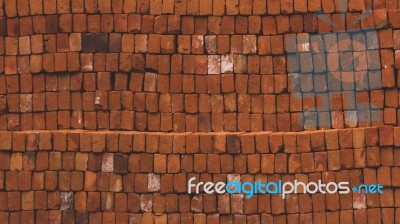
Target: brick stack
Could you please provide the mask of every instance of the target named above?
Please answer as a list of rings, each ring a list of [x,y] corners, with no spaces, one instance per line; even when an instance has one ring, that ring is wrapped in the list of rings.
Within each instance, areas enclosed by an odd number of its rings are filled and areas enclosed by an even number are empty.
[[[400,153],[399,105],[400,67],[400,3],[396,0],[349,0],[345,6],[333,0],[22,0],[0,0],[0,190],[0,223],[243,223],[400,223]],[[312,195],[305,194],[291,195],[284,199],[277,195],[257,195],[247,200],[241,195],[189,195],[186,188],[187,180],[193,176],[202,181],[259,180],[348,181],[353,185],[379,183],[384,186],[384,194]],[[363,46],[354,43],[341,45],[348,32]],[[351,58],[353,52],[357,53],[362,63]]]
[[[82,131],[48,131],[0,132],[0,188],[0,218],[11,223],[59,223],[235,223],[284,223],[339,223],[366,223],[367,218],[372,223],[392,223],[399,220],[400,178],[400,128],[384,127],[302,132],[216,133],[186,133],[182,134],[138,132]],[[258,195],[246,200],[242,194],[227,195],[187,194],[187,180],[192,177],[202,181],[226,182],[239,179],[243,181],[279,181],[317,181],[321,179],[324,183],[332,181],[349,181],[351,185],[379,183],[385,187],[383,194],[313,194],[291,194],[285,200],[279,195]]]

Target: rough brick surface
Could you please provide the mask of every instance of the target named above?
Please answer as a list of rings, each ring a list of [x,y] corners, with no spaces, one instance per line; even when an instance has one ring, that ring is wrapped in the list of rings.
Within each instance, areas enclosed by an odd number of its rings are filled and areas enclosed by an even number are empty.
[[[182,133],[178,134],[143,132],[139,134],[132,132],[84,131],[51,131],[3,132],[0,136],[1,142],[7,142],[0,156],[1,164],[0,171],[3,181],[0,187],[3,191],[4,202],[0,208],[2,213],[11,224],[16,217],[21,217],[31,212],[36,213],[36,223],[41,223],[43,212],[47,214],[59,213],[63,219],[62,223],[73,223],[76,219],[91,223],[96,215],[116,223],[125,223],[134,218],[140,220],[157,219],[162,215],[171,219],[176,215],[192,220],[207,218],[212,219],[219,213],[219,221],[225,224],[225,217],[242,217],[246,220],[273,220],[279,224],[280,216],[304,215],[319,216],[318,220],[328,220],[333,208],[342,213],[375,212],[382,217],[376,220],[397,219],[385,206],[395,206],[398,199],[397,189],[400,184],[397,152],[399,139],[398,128],[384,128],[376,131],[378,141],[372,142],[368,140],[367,128],[347,129],[345,133],[328,131],[314,131],[303,133],[290,132],[286,133],[257,132],[249,133],[218,133],[212,134]],[[281,177],[287,181],[295,178],[313,180],[322,174],[322,180],[349,180],[353,183],[379,183],[385,186],[385,193],[380,197],[368,200],[366,205],[366,195],[343,196],[340,204],[329,195],[316,194],[302,199],[298,198],[306,195],[288,195],[286,199],[268,195],[257,195],[250,199],[246,199],[241,195],[209,195],[201,193],[195,196],[186,194],[186,180],[193,176],[206,180],[251,180],[265,177],[270,180]],[[25,138],[28,144],[33,136],[46,144],[46,150],[19,144]],[[292,146],[308,144],[312,145],[310,136],[319,136],[318,147],[310,151]],[[93,148],[78,147],[74,150],[68,149],[74,140],[82,143],[91,138]],[[110,144],[115,145],[106,152],[99,153],[97,144]],[[349,145],[339,143],[342,135],[354,136]],[[215,142],[210,149],[196,145],[200,141],[205,146],[207,139]],[[304,207],[303,203],[319,204],[315,209]],[[154,141],[149,139],[159,139],[157,147],[153,147]],[[139,147],[141,139],[146,139],[140,151]],[[335,144],[339,147],[334,149],[326,146]],[[172,144],[165,140],[160,139],[172,138]],[[268,141],[270,150],[263,148]],[[368,148],[359,148],[368,142]],[[129,144],[135,148],[127,150]],[[215,151],[225,152],[217,155]]]
[[[131,224],[172,223],[249,223],[400,223],[400,127],[399,91],[400,83],[400,2],[393,0],[338,0],[24,0],[0,0],[0,223],[114,223]],[[256,195],[248,200],[241,194],[227,195],[187,194],[187,180],[192,176],[204,182],[269,180],[336,181],[385,185],[384,194],[313,195],[292,194],[283,199],[276,195]]]
[[[0,129],[11,131],[58,129],[119,130],[193,132],[216,131],[296,131],[335,128],[397,125],[399,118],[398,70],[400,66],[399,20],[400,16],[397,1],[378,2],[348,1],[348,7],[341,7],[335,1],[295,1],[223,0],[191,0],[179,1],[163,0],[71,1],[13,0],[0,2],[0,99]],[[372,31],[376,38],[357,39],[353,47],[341,42],[346,36],[344,31],[361,33]],[[354,85],[343,84],[322,75],[326,69],[341,81],[354,80]],[[346,53],[342,55],[335,52],[353,50],[361,64],[353,64]],[[345,77],[334,72],[351,67],[356,72]],[[317,75],[303,75],[300,81],[289,75],[293,72],[312,73]],[[297,61],[291,57],[291,53],[302,53]],[[324,19],[320,19],[316,11],[325,12]],[[362,19],[358,19],[361,12],[369,12]],[[332,52],[325,59],[319,53]],[[364,69],[373,69],[366,78]],[[362,47],[368,47],[365,55]],[[332,35],[321,36],[329,31]]]

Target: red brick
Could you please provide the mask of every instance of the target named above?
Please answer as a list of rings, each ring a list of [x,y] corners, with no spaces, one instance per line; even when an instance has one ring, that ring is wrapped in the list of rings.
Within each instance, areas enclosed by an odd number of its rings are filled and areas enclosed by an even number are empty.
[[[378,129],[376,128],[366,128],[365,131],[365,136],[366,146],[376,146],[378,143]]]
[[[387,13],[386,10],[382,9],[376,9],[378,10],[374,10],[373,15],[376,29],[377,28],[383,28],[387,27],[388,23]]]
[[[339,151],[329,151],[328,154],[328,169],[331,170],[339,170],[341,168],[340,161],[340,156]]]
[[[384,146],[389,145],[389,146],[393,145],[393,135],[394,131],[393,127],[387,126],[379,128],[379,140],[381,141],[378,143],[382,146]]]

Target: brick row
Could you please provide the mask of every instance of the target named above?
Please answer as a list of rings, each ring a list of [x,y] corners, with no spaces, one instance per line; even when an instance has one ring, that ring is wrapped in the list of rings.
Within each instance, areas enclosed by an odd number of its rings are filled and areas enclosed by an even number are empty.
[[[34,55],[46,53],[64,53],[71,52],[94,53],[119,52],[144,54],[142,53],[159,54],[191,54],[204,56],[204,54],[210,55],[241,54],[250,55],[254,54],[261,55],[280,55],[286,53],[307,53],[320,54],[325,52],[332,53],[355,51],[351,53],[365,51],[369,52],[378,49],[389,49],[400,50],[400,44],[398,40],[400,36],[400,31],[396,29],[382,29],[380,30],[363,30],[352,33],[339,32],[331,34],[311,34],[307,33],[268,35],[255,35],[249,34],[241,35],[237,34],[231,35],[182,35],[144,34],[94,33],[80,33],[37,34],[29,36],[17,37],[8,36],[0,39],[4,45],[0,51],[0,55],[12,56],[19,55]],[[341,43],[348,40],[353,42],[350,47]],[[361,48],[355,44],[356,40],[366,46]],[[332,46],[332,43],[340,43],[338,46]]]
[[[298,112],[303,110],[328,112],[331,111],[342,111],[390,109],[396,110],[398,107],[398,89],[389,89],[387,90],[361,91],[356,93],[348,91],[344,92],[322,93],[279,93],[275,94],[253,93],[181,93],[134,92],[128,91],[102,91],[104,90],[81,92],[73,92],[65,91],[38,93],[12,94],[0,95],[0,109],[2,114],[6,112],[15,113],[43,112],[73,110],[82,110],[86,112],[95,111],[119,111],[123,110],[140,112],[145,111],[152,113],[186,113],[190,114],[197,113],[240,113],[267,114],[291,112]],[[315,103],[322,98],[336,103],[340,105],[334,105],[330,104],[317,107]],[[374,97],[384,101],[378,103]],[[385,95],[393,98],[384,100]],[[346,100],[351,100],[350,104]]]
[[[300,132],[258,132],[246,133],[242,132],[232,133],[228,132],[212,133],[192,133],[130,132],[92,131],[77,130],[73,131],[40,131],[10,132],[4,131],[0,132],[0,150],[5,151],[63,151],[98,152],[147,153],[176,154],[214,153],[243,154],[266,153],[300,153],[320,151],[328,151],[346,149],[372,147],[376,152],[376,146],[385,147],[400,146],[400,128],[388,126],[380,127],[312,131]]]
[[[363,29],[369,30],[373,29],[394,28],[400,28],[400,24],[398,21],[400,17],[400,10],[386,9],[380,9],[371,11],[365,18],[358,22],[357,21],[362,15],[359,13],[346,13],[342,24],[343,19],[340,13],[334,13],[326,14],[326,20],[318,19],[317,13],[311,13],[288,15],[269,15],[219,16],[197,17],[193,16],[167,15],[160,16],[136,14],[103,14],[99,15],[77,14],[67,14],[26,16],[17,18],[0,17],[0,36],[6,35],[11,37],[24,36],[39,34],[47,34],[48,38],[52,36],[58,35],[62,36],[67,33],[113,33],[116,37],[122,33],[135,33],[146,34],[150,33],[161,34],[195,34],[199,35],[212,34],[220,35],[245,34],[254,34],[273,35],[289,33],[300,33],[304,32],[311,33],[318,32],[323,33],[330,32],[351,31]],[[339,26],[332,25],[341,23]]]
[[[179,54],[169,55],[142,54],[122,53],[82,53],[71,52],[67,53],[49,53],[41,55],[21,56],[0,56],[0,71],[8,75],[17,74],[35,74],[43,72],[48,73],[79,72],[134,72],[138,73],[153,72],[162,74],[175,73],[198,74],[216,74],[233,73],[274,74],[283,74],[287,72],[285,56],[281,55],[277,56],[260,56],[230,55],[183,55]],[[392,60],[387,62],[390,67],[394,67],[395,54],[391,50],[381,52],[387,58]],[[396,69],[399,65],[397,65],[397,58],[400,54],[396,54]]]
[[[371,110],[367,109],[358,111],[335,111],[329,112],[321,111],[282,113],[237,113],[233,112],[227,113],[202,113],[196,114],[176,112],[178,113],[150,113],[146,112],[105,110],[101,111],[85,111],[79,110],[24,113],[20,114],[16,113],[2,114],[0,117],[1,130],[19,131],[34,130],[63,130],[67,129],[106,130],[145,131],[154,132],[161,131],[168,132],[172,131],[177,132],[221,132],[226,131],[233,132],[238,131],[247,132],[251,131],[255,132],[264,131],[296,131],[324,129],[341,129],[347,127],[368,127],[373,126],[396,125],[396,121],[399,115],[399,110],[394,108],[389,108],[382,110]]]
[[[249,199],[245,199],[244,195],[240,194],[228,195],[229,194],[215,195],[200,194],[193,196],[187,194],[159,193],[149,193],[139,194],[130,192],[124,193],[113,192],[79,191],[69,191],[65,192],[55,191],[48,192],[44,191],[30,191],[20,192],[12,191],[0,193],[0,198],[3,200],[0,206],[1,211],[9,211],[13,212],[22,211],[40,211],[53,210],[57,209],[63,211],[113,212],[151,212],[167,214],[181,212],[205,213],[209,214],[217,212],[221,214],[235,214],[258,215],[266,213],[271,213],[274,215],[281,215],[286,213],[293,214],[301,214],[313,212],[345,211],[351,209],[364,210],[378,207],[389,208],[398,208],[399,189],[384,188],[384,193],[380,196],[368,194],[361,195],[317,194],[310,196],[303,194],[297,194],[287,195],[287,199],[282,199],[280,195],[255,195]]]
[[[352,94],[353,92],[326,94],[322,93],[318,94],[245,94],[228,93],[222,94],[199,94],[189,93],[185,94],[167,93],[133,93],[129,91],[116,92],[112,91],[107,91],[85,92],[83,93],[75,92],[71,94],[67,91],[60,92],[53,92],[26,94],[14,94],[0,95],[1,103],[0,109],[2,113],[8,112],[9,114],[18,113],[45,112],[58,111],[82,111],[86,112],[105,111],[130,111],[154,113],[185,113],[189,114],[204,113],[210,113],[214,114],[225,113],[270,114],[293,112],[299,112],[306,108],[310,111],[331,112],[348,112],[358,110],[360,112],[366,110],[393,110],[395,116],[397,104],[391,104],[394,100],[398,101],[398,96],[392,100],[376,104],[374,99],[368,98],[369,91],[357,92],[357,94]],[[326,107],[320,107],[315,106],[315,102],[306,102],[309,101],[317,101],[324,97],[340,104],[339,106],[326,105]],[[388,90],[386,91],[374,91],[371,95],[382,99],[384,95],[389,96],[393,95],[397,96],[398,92]],[[350,98],[353,102],[350,104],[345,104]],[[289,106],[289,100],[291,104],[297,103],[295,106]],[[369,103],[373,106],[369,106],[363,105]],[[388,124],[396,124],[396,118],[394,122]]]
[[[7,183],[6,192],[0,192],[0,211],[41,210],[50,210],[54,209],[67,210],[86,210],[90,212],[98,211],[135,212],[158,212],[162,213],[183,212],[182,208],[188,208],[187,212],[199,212],[214,213],[218,209],[223,214],[251,214],[270,213],[274,214],[320,212],[381,207],[400,207],[399,199],[400,193],[398,176],[393,182],[393,187],[385,185],[382,194],[353,193],[345,194],[325,194],[317,193],[312,195],[302,194],[288,194],[284,200],[281,195],[257,194],[250,198],[245,198],[246,194],[206,194],[201,192],[195,195],[187,194],[186,180],[192,177],[200,178],[199,181],[216,182],[224,182],[233,180],[248,181],[252,182],[259,181],[263,182],[272,181],[292,182],[296,179],[305,183],[314,182],[346,181],[352,186],[357,186],[362,183],[369,184],[375,184],[382,181],[381,176],[376,177],[376,170],[367,169],[363,171],[357,170],[307,174],[291,175],[224,175],[171,174],[159,175],[129,174],[125,175],[100,173],[61,172],[58,177],[56,172],[48,171],[44,173],[34,173],[32,180],[27,170],[16,174],[8,171],[6,178],[11,179]],[[14,178],[20,178],[19,183],[23,185],[18,188],[18,182]],[[389,181],[385,175],[383,181]],[[306,207],[301,208],[300,203]],[[291,204],[295,207],[287,206]]]
[[[84,129],[156,131],[198,132],[215,131],[294,131],[351,127],[362,127],[392,125],[398,125],[399,108],[399,94],[397,89],[379,89],[354,92],[350,91],[287,93],[286,79],[284,75],[251,76],[230,74],[205,76],[181,75],[157,75],[152,73],[131,75],[118,73],[114,76],[109,73],[88,73],[69,76],[38,75],[6,76],[3,80],[4,89],[0,96],[0,121],[2,130]],[[386,86],[395,86],[393,74],[392,78],[383,80]],[[310,85],[306,79],[304,86]],[[315,87],[322,86],[315,82]]]
[[[377,97],[383,100],[383,95],[389,95],[393,98],[397,98],[397,89],[400,85],[400,80],[394,69],[390,68],[366,72],[359,75],[351,73],[342,74],[342,78],[352,78],[351,82],[341,81],[341,72],[329,74],[314,74],[310,73],[302,74],[295,73],[285,74],[274,73],[270,70],[262,69],[260,74],[234,74],[230,73],[201,75],[176,73],[167,73],[167,69],[159,68],[160,73],[148,72],[140,73],[134,72],[130,73],[124,72],[88,72],[82,73],[78,72],[51,74],[42,73],[38,74],[0,75],[0,94],[4,96],[13,94],[17,95],[41,93],[64,94],[72,95],[78,93],[85,94],[99,92],[126,95],[128,91],[132,94],[145,94],[149,93],[168,94],[237,94],[261,95],[298,94],[320,94],[347,95],[367,97],[365,93],[369,91],[372,98]],[[396,107],[395,99],[384,99],[391,104],[385,103],[385,107]],[[384,102],[376,102],[375,108],[382,108]],[[272,57],[268,60],[268,64],[272,64]],[[173,65],[173,71],[182,72],[175,70]]]
[[[91,178],[96,178],[96,174],[88,172],[84,174],[77,172],[63,172],[59,174],[61,184],[57,187],[57,173],[50,171],[34,174],[32,184],[30,186],[29,171],[23,171],[18,174],[11,172],[6,173],[6,178],[19,178],[22,184],[20,188],[14,186],[19,184],[10,179],[6,184],[9,190],[0,193],[2,200],[0,204],[0,210],[12,212],[13,216],[17,216],[17,211],[37,211],[37,216],[44,210],[57,210],[74,212],[79,211],[95,212],[104,211],[103,215],[113,211],[120,213],[127,212],[151,212],[169,214],[178,212],[183,213],[200,213],[211,214],[217,212],[221,215],[237,214],[242,215],[251,215],[255,216],[266,213],[270,213],[275,216],[280,215],[296,214],[305,215],[312,212],[320,213],[336,211],[341,213],[353,209],[359,212],[370,210],[376,210],[378,206],[387,209],[393,209],[399,207],[398,197],[400,189],[385,187],[383,195],[364,194],[358,195],[354,194],[342,195],[337,194],[329,195],[315,194],[311,196],[302,194],[296,195],[290,195],[284,200],[278,195],[256,195],[249,199],[244,200],[244,195],[239,194],[231,195],[211,195],[201,194],[193,196],[184,193],[186,189],[185,184],[187,176],[180,174],[159,175],[151,174],[147,175],[135,174],[122,176],[118,174],[97,173],[97,182]],[[245,175],[241,176],[235,175],[215,175],[207,174],[197,177],[204,181],[223,181],[237,179],[244,181],[265,180],[273,181],[281,178],[285,181],[290,181],[295,178],[305,181],[315,181],[322,178],[326,181],[334,180],[339,181],[349,181],[353,184],[359,184],[364,179],[365,184],[386,181],[388,176],[378,170],[386,167],[380,167],[377,171],[373,169],[344,171],[293,175],[276,175],[261,176]],[[395,172],[391,178],[396,178],[396,184],[400,183]],[[393,213],[387,213],[387,218],[393,217]],[[379,211],[376,215],[381,219]],[[19,188],[20,192],[14,190]]]
[[[400,186],[398,178],[399,170],[398,148],[386,147],[367,147],[365,148],[347,149],[316,152],[291,153],[289,149],[274,153],[264,153],[237,155],[230,152],[221,155],[209,153],[188,153],[184,155],[180,155],[175,151],[169,154],[147,153],[140,153],[136,152],[129,154],[122,148],[119,153],[110,152],[96,153],[90,152],[40,151],[36,153],[31,151],[10,153],[6,152],[0,152],[0,159],[2,163],[0,167],[2,177],[5,177],[6,190],[26,190],[27,185],[20,181],[26,181],[30,182],[32,178],[43,178],[43,172],[54,177],[58,176],[60,180],[74,175],[81,179],[86,176],[96,179],[96,172],[102,172],[106,175],[125,174],[140,174],[143,179],[146,174],[164,177],[172,177],[172,174],[192,173],[203,176],[214,174],[227,174],[234,173],[244,175],[271,175],[275,174],[290,175],[313,174],[324,172],[341,171],[347,170],[352,171],[356,170],[377,174],[380,184],[386,186]],[[49,177],[49,181],[58,182],[55,180]],[[97,173],[97,180],[101,175]],[[18,179],[20,183],[18,189]]]
[[[368,91],[375,92],[376,95],[381,95],[385,92],[391,92],[395,93],[398,90],[392,88],[400,85],[400,79],[396,78],[396,74],[393,68],[388,68],[381,71],[372,71],[364,73],[359,76],[355,73],[346,73],[346,75],[338,73],[326,74],[301,74],[293,73],[288,75],[284,74],[273,74],[269,72],[258,74],[234,74],[230,73],[201,75],[187,74],[159,74],[151,72],[141,73],[112,73],[108,72],[84,73],[61,73],[57,75],[47,74],[0,75],[0,94],[22,94],[52,92],[68,92],[72,94],[79,91],[83,94],[88,92],[101,91],[118,92],[122,95],[124,91],[130,91],[133,93],[168,93],[177,94],[181,93],[186,94],[222,94],[226,93],[245,94],[297,94],[301,93],[320,94],[326,93],[347,95],[351,94],[355,95],[364,91]],[[341,77],[354,79],[351,82],[341,81]]]
[[[323,33],[314,34],[300,32],[296,34],[287,32],[276,34],[270,33],[262,35],[250,34],[240,35],[244,32],[238,32],[229,34],[207,35],[202,34],[196,35],[187,34],[183,35],[175,34],[170,35],[158,34],[148,34],[144,33],[136,34],[104,33],[79,33],[37,34],[29,36],[16,37],[10,36],[0,38],[0,40],[4,45],[0,50],[0,55],[12,56],[15,55],[33,55],[47,53],[61,53],[72,52],[95,53],[115,52],[134,53],[169,54],[187,54],[202,55],[207,54],[212,55],[237,54],[280,55],[286,53],[307,53],[320,54],[325,52],[332,53],[351,51],[361,51],[381,49],[400,49],[400,45],[398,40],[400,36],[399,29],[391,29],[369,30],[359,30],[348,33],[340,31],[333,33]],[[347,46],[343,44],[333,47],[331,43],[343,42],[348,40],[352,41],[354,46]],[[363,43],[365,49],[362,49],[353,42]]]
[[[69,1],[65,0],[55,1],[33,0],[11,0],[2,2],[2,7],[0,11],[0,15],[10,17],[33,15],[66,14],[72,13],[76,14],[85,13],[89,14],[106,13],[135,13],[155,15],[169,14],[184,15],[198,15],[202,16],[215,15],[261,15],[268,14],[272,15],[314,12],[321,11],[328,13],[335,12],[360,12],[369,9],[382,9],[384,8],[395,9],[400,7],[397,0],[391,1],[364,1],[350,0],[344,9],[336,2],[332,0],[320,2],[321,1],[312,1],[307,3],[307,1],[279,0],[268,1],[256,0],[246,0],[242,1],[236,0],[207,0],[203,1],[197,0],[185,0],[176,2],[172,0],[119,0],[91,1],[77,0]]]
[[[348,52],[343,54],[334,53],[330,54],[314,54],[308,53],[295,55],[288,58],[284,55],[266,56],[234,54],[214,55],[183,55],[179,54],[167,55],[124,53],[79,53],[75,52],[63,53],[55,53],[37,54],[29,56],[0,56],[0,72],[7,75],[18,74],[54,73],[77,72],[134,72],[138,73],[153,72],[162,74],[175,73],[198,74],[224,74],[228,73],[245,74],[285,74],[289,73],[314,74],[318,74],[340,77],[351,76],[347,79],[356,79],[356,81],[365,76],[366,71],[376,72],[380,75],[379,69],[384,68],[382,72],[393,73],[393,68],[400,69],[400,50],[384,49],[381,50],[373,50],[366,52],[361,52],[362,60],[372,59],[376,61],[364,64],[366,68],[358,68],[361,70],[353,70],[354,66],[359,66],[352,61],[353,53]],[[325,56],[332,60],[326,63]]]
[[[399,167],[382,167],[376,168],[371,168],[321,172],[290,174],[266,174],[260,172],[256,174],[236,174],[188,173],[148,174],[130,173],[126,174],[88,171],[84,172],[75,171],[71,172],[63,171],[48,171],[42,172],[20,171],[1,171],[1,176],[7,181],[2,183],[2,189],[8,191],[6,192],[1,192],[3,197],[7,192],[19,191],[23,192],[34,191],[46,191],[77,192],[81,191],[92,192],[113,192],[128,193],[132,192],[141,194],[158,192],[163,194],[172,193],[182,194],[187,192],[187,180],[196,176],[196,181],[191,183],[203,181],[216,183],[220,181],[224,182],[236,180],[255,182],[259,180],[266,184],[266,180],[271,181],[278,181],[281,177],[283,183],[291,181],[292,182],[296,179],[305,183],[315,181],[317,184],[319,179],[325,184],[336,179],[338,181],[350,181],[351,187],[364,183],[368,185],[380,183],[384,187],[382,191],[388,191],[388,194],[382,193],[380,197],[393,200],[393,195],[390,195],[390,190],[397,191],[400,184],[398,176],[399,172]],[[371,197],[379,199],[379,195],[367,195]],[[396,197],[396,206],[400,203]],[[196,189],[193,187],[192,192]]]

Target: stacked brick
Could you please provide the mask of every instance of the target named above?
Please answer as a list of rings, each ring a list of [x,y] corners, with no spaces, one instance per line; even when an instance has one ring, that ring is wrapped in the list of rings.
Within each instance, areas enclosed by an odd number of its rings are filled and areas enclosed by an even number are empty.
[[[333,1],[267,1],[257,0],[201,1],[196,0],[174,1],[168,0],[68,1],[12,0],[2,2],[0,10],[0,72],[5,75],[0,76],[0,124],[2,130],[87,129],[190,132],[217,131],[296,131],[335,128],[397,125],[399,115],[398,70],[400,66],[400,12],[396,1],[380,1],[368,2],[350,1],[344,16],[340,4]],[[320,63],[307,64],[307,61],[297,61],[298,65],[292,65],[291,53],[307,52],[330,51],[327,46],[314,46],[316,34],[334,33],[320,38],[327,43],[340,41],[342,31],[355,31],[366,32],[373,29],[378,39],[363,40],[366,46],[376,44],[368,53],[368,67],[373,67],[374,61],[381,61],[375,69],[381,68],[378,73],[372,72],[365,79],[356,79],[361,73],[349,74],[355,82],[349,86],[329,78],[324,72],[335,72],[348,65],[345,57]],[[295,37],[298,46],[292,46],[288,43]],[[323,20],[316,15],[319,11],[326,13]],[[346,51],[346,47],[340,46],[334,52]],[[304,74],[301,78],[289,74],[294,72]],[[329,105],[321,105],[324,100],[330,101]],[[310,111],[308,118],[303,111]],[[319,71],[322,75],[313,77]]]
[[[195,224],[200,223],[289,223],[400,223],[400,127],[400,97],[400,0],[337,1],[331,0],[47,0],[0,0],[0,223],[120,223],[124,224],[179,223]],[[280,195],[256,195],[247,200],[244,194],[187,194],[187,182],[193,176],[199,181],[276,181],[331,182],[349,181],[351,186],[379,183],[384,186],[384,194],[291,194],[282,199]]]
[[[63,131],[0,132],[0,175],[2,180],[0,184],[0,216],[11,223],[28,223],[36,219],[36,223],[208,223],[287,223],[312,223],[364,223],[368,222],[375,223],[392,223],[400,221],[400,158],[399,150],[400,144],[400,128],[384,127],[302,132],[204,133],[184,133],[180,134],[141,132]],[[191,195],[187,193],[187,180],[193,176],[199,181],[225,182],[234,180],[249,181],[292,181],[296,179],[304,182],[321,180],[325,183],[332,181],[349,181],[351,185],[379,183],[384,186],[384,194],[310,194],[290,194],[285,200],[279,195],[256,195],[246,200],[243,194],[226,194],[216,195],[203,194]]]

